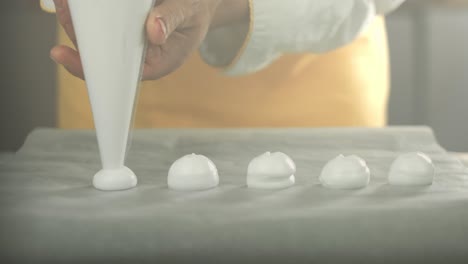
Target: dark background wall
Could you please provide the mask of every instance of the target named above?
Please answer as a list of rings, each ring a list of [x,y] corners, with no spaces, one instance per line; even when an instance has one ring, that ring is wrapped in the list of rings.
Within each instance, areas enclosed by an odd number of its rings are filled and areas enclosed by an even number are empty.
[[[468,119],[466,115],[468,111],[468,62],[468,0],[446,1],[422,1],[416,2],[408,0],[406,7],[391,15],[388,19],[388,26],[392,65],[392,91],[389,109],[389,124],[426,125],[432,127],[441,145],[450,151],[468,152]]]
[[[55,16],[40,11],[38,0],[5,0],[0,2],[0,115],[0,151],[17,149],[22,143],[25,136],[36,126],[55,126],[55,103],[56,99],[55,88],[55,67],[49,56],[49,51],[55,41]]]

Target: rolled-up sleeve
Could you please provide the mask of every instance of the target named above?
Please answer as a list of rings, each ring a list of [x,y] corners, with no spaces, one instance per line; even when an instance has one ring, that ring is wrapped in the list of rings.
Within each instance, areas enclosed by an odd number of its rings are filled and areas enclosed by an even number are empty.
[[[399,7],[405,0],[376,0],[374,1],[376,8],[377,12],[380,14],[386,14],[393,11]]]
[[[316,54],[328,52],[348,44],[359,36],[377,14],[385,14],[397,8],[405,0],[329,0],[325,1],[311,0],[250,0],[251,25],[250,30],[243,46],[239,51],[238,55],[224,71],[227,75],[239,75],[251,73],[260,70],[268,65],[285,53],[311,52]],[[229,27],[217,29],[209,34],[200,48],[201,54],[207,63],[216,65],[216,60],[224,54],[217,54],[223,49],[209,49],[221,39],[229,38],[231,33]]]

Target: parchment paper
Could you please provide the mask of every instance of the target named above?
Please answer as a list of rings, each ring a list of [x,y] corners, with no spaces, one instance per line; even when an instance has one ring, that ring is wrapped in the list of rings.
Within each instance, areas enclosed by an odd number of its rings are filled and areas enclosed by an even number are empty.
[[[178,263],[392,263],[468,263],[468,173],[460,161],[445,152],[437,143],[430,129],[422,127],[399,127],[382,129],[321,129],[153,130],[136,131],[127,164],[139,177],[139,186],[135,189],[119,192],[102,192],[91,188],[92,177],[101,167],[94,133],[87,131],[64,131],[48,129],[38,129],[29,136],[21,150],[14,155],[3,154],[0,159],[1,258],[17,262],[90,262],[115,261],[133,263],[149,262]],[[278,191],[249,190],[245,186],[246,171],[249,160],[266,151],[282,151],[291,156],[298,166],[296,187]],[[168,190],[166,183],[167,171],[174,160],[192,152],[206,155],[214,161],[218,168],[221,180],[219,188],[201,192],[179,192]],[[355,191],[340,191],[321,188],[317,179],[321,169],[326,162],[340,153],[361,155],[368,163],[372,174],[371,185],[366,189]],[[432,187],[416,188],[391,187],[385,183],[390,164],[399,153],[422,150],[434,160],[437,173]]]

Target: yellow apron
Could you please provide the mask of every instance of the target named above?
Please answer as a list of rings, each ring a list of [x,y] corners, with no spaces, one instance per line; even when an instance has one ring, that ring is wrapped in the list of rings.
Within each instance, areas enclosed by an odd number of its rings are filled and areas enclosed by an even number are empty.
[[[348,46],[324,55],[300,54],[286,55],[265,69],[257,73],[240,77],[228,77],[203,62],[198,54],[194,54],[185,65],[171,75],[156,81],[146,81],[141,87],[134,125],[139,128],[174,127],[304,127],[327,126],[382,126],[386,124],[386,113],[389,82],[387,44],[384,18],[378,17],[362,36]],[[58,127],[63,128],[93,128],[92,115],[84,82],[69,74],[60,66],[58,72]],[[58,36],[60,43],[71,45],[61,28]]]

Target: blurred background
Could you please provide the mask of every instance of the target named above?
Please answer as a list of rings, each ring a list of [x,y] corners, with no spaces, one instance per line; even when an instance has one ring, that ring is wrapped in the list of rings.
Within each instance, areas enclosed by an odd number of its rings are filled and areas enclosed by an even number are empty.
[[[433,128],[441,145],[451,151],[468,152],[468,110],[468,40],[468,5],[462,1],[427,1],[409,0],[402,8],[388,17],[387,22],[390,42],[392,66],[392,90],[389,108],[389,125],[427,125]],[[55,65],[49,57],[49,50],[54,45],[56,37],[56,16],[40,11],[38,1],[30,1],[1,1],[0,6],[1,66],[0,75],[0,151],[13,151],[18,149],[29,132],[36,127],[55,127],[56,113]]]

